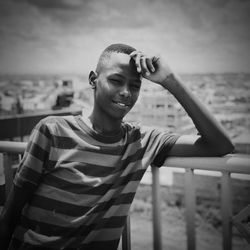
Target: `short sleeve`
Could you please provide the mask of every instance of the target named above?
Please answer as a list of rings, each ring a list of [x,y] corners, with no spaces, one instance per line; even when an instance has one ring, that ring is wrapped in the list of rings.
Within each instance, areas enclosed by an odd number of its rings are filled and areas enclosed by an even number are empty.
[[[160,142],[161,140],[161,145],[160,149],[156,155],[152,163],[152,165],[159,167],[161,167],[164,163],[168,155],[168,153],[175,143],[180,136],[180,135],[174,133],[164,132],[162,134],[161,132],[159,136],[161,137]]]
[[[46,124],[42,119],[34,128],[31,133],[28,144],[23,157],[21,161],[14,180],[14,185],[22,188],[35,189],[39,184],[46,167],[49,158],[49,154],[51,146],[51,135],[49,129]]]

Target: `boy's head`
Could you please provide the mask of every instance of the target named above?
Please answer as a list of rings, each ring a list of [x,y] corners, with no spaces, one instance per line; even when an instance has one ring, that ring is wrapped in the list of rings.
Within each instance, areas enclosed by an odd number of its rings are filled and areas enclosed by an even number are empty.
[[[136,49],[128,45],[122,44],[112,44],[105,49],[102,53],[98,61],[97,66],[95,72],[91,71],[89,77],[89,81],[92,86],[94,90],[94,104],[96,109],[102,112],[106,112],[113,117],[121,119],[125,116],[134,105],[138,97],[141,84],[141,75],[137,71],[136,66],[134,60],[130,56],[131,53],[136,50]]]
[[[130,46],[125,44],[120,44],[121,43],[117,44],[112,44],[105,49],[101,54],[99,58],[99,60],[96,68],[96,72],[99,73],[102,69],[103,66],[110,60],[110,56],[114,53],[118,53],[130,55],[132,52],[136,50],[136,49]]]

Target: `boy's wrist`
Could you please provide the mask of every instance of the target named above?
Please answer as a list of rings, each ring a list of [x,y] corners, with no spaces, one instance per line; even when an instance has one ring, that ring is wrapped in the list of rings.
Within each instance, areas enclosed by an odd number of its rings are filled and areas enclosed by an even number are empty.
[[[169,91],[173,94],[175,94],[182,85],[179,79],[175,76],[173,72],[170,72],[164,80],[160,83],[162,87],[163,87]]]

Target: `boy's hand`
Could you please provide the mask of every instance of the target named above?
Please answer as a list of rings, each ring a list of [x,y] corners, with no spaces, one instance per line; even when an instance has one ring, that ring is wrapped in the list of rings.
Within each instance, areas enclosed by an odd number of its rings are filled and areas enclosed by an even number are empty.
[[[137,69],[138,73],[141,73],[143,77],[153,82],[157,83],[161,85],[172,72],[171,70],[165,61],[160,57],[150,57],[146,55],[139,51],[135,51],[130,54],[130,57],[134,59]]]

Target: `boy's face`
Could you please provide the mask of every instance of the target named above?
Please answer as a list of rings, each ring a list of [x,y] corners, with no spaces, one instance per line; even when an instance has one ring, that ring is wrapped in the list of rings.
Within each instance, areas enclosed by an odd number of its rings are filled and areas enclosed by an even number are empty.
[[[98,111],[104,112],[113,118],[117,119],[121,119],[129,112],[136,102],[139,95],[141,84],[141,75],[137,72],[135,64],[133,59],[129,55],[120,53],[111,53],[105,61],[99,71],[97,75],[96,81],[95,100],[95,106],[100,110]]]

